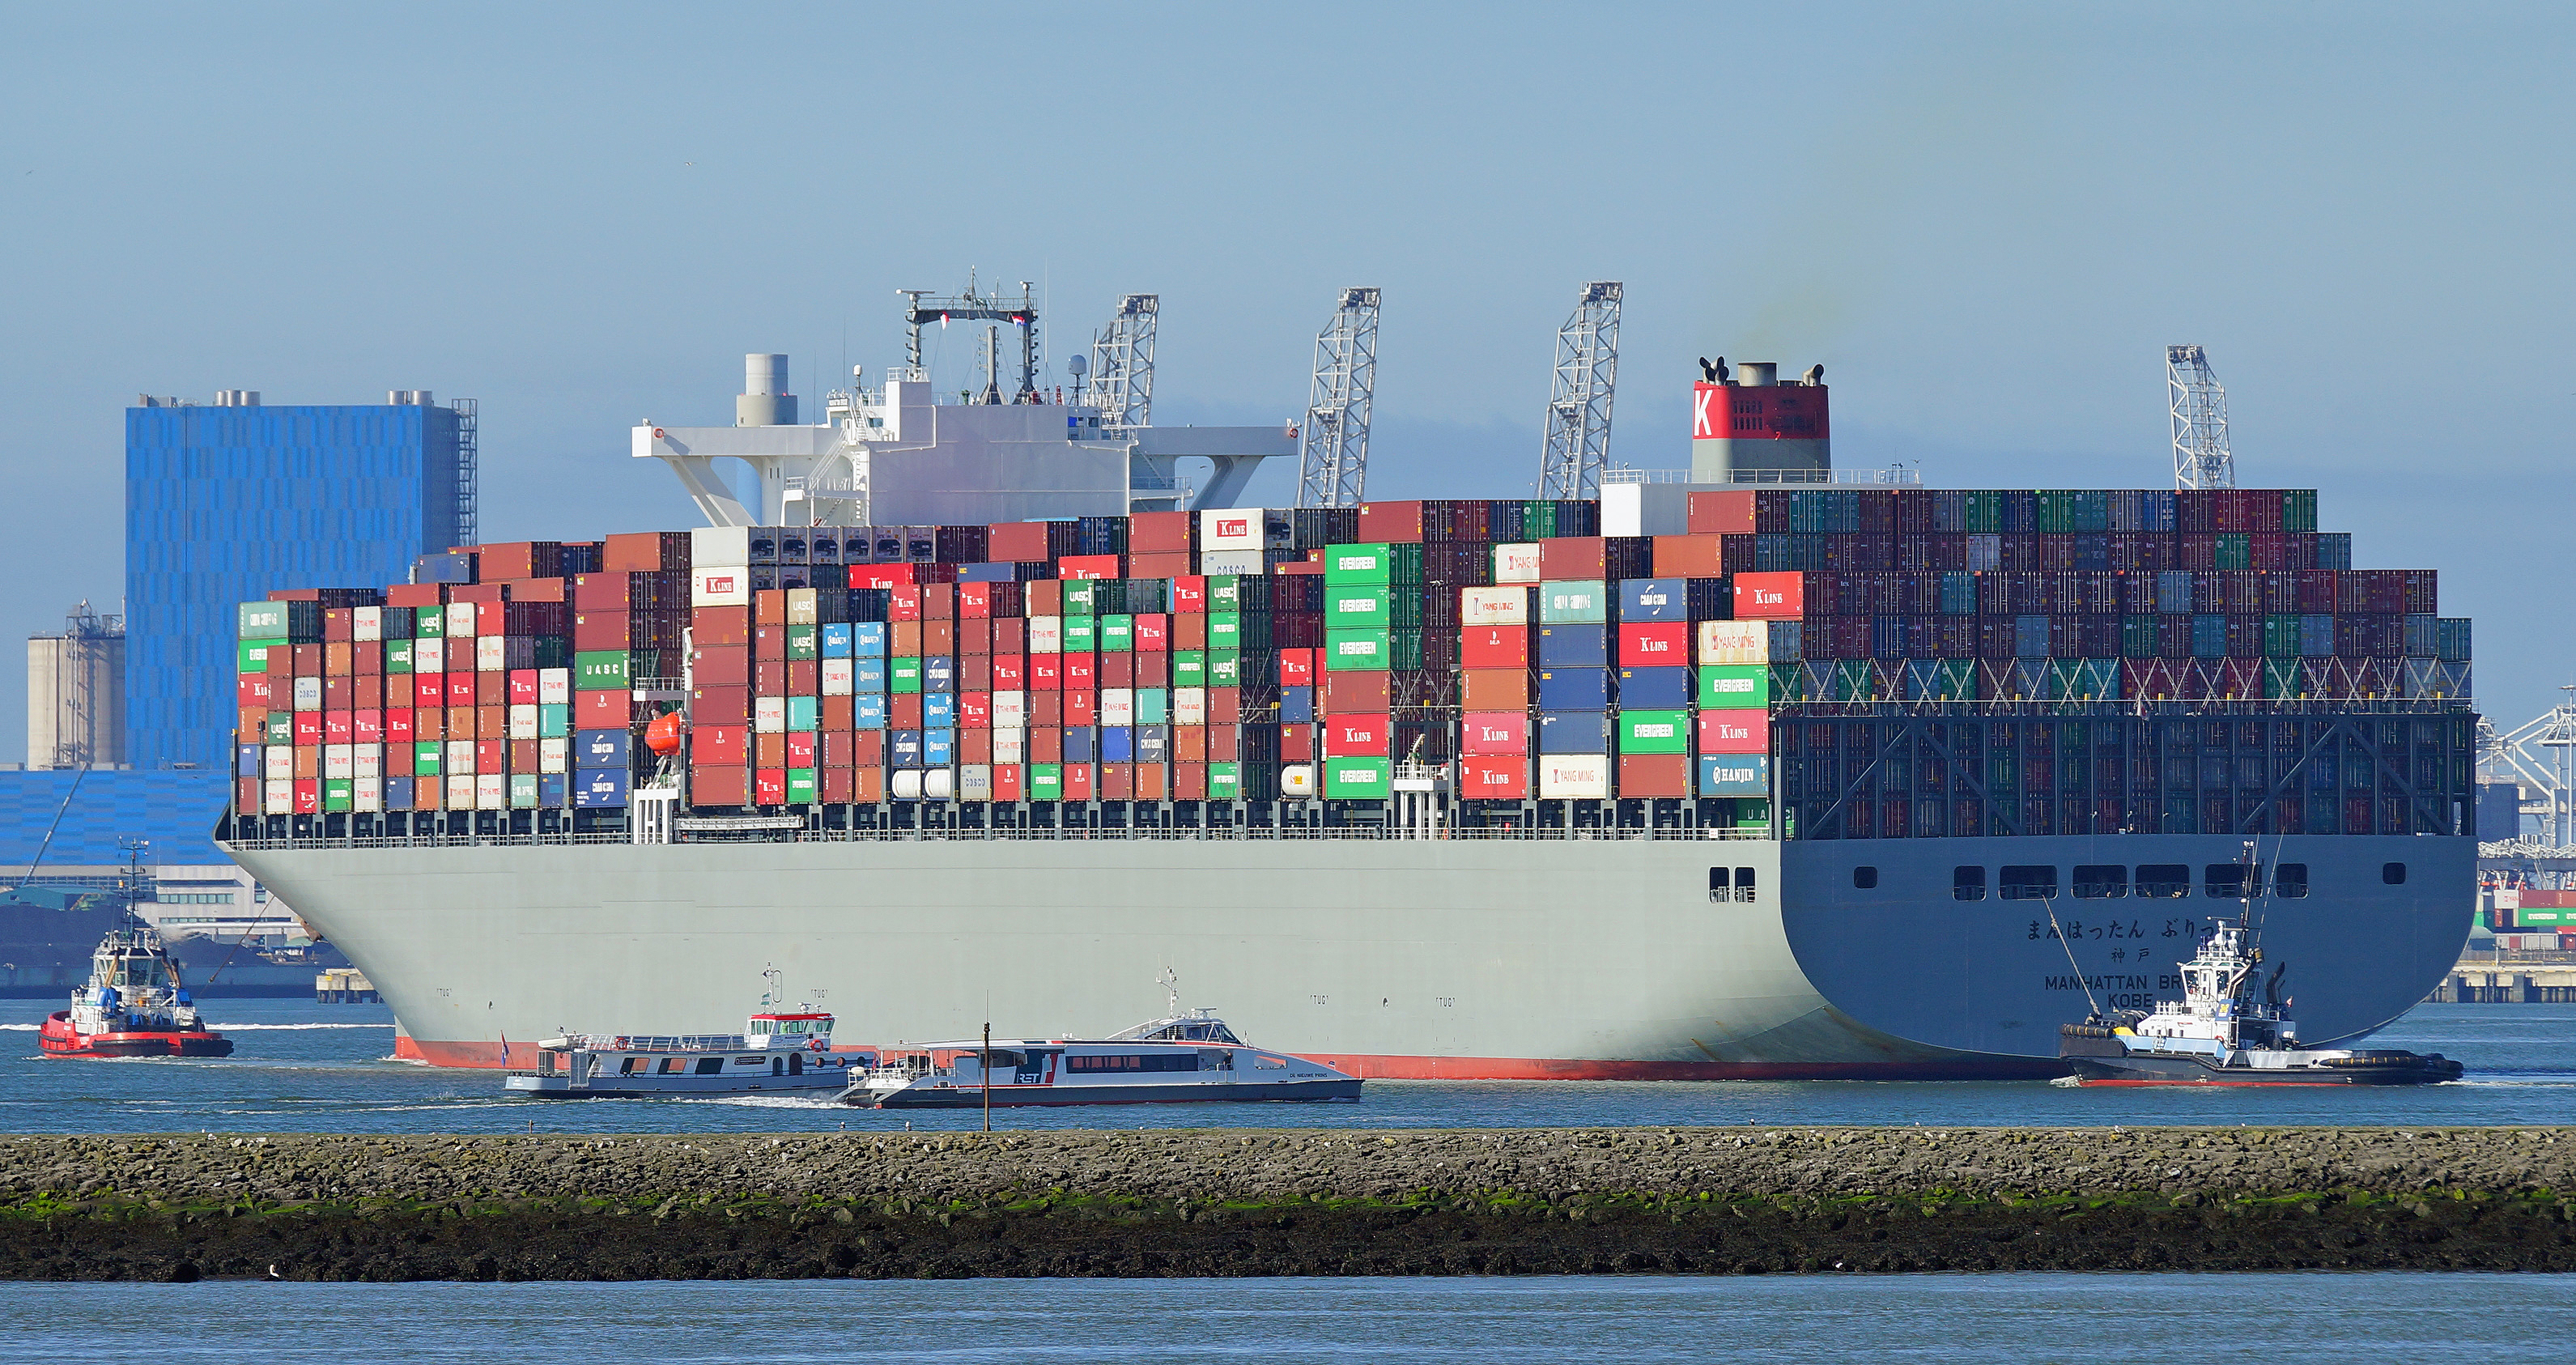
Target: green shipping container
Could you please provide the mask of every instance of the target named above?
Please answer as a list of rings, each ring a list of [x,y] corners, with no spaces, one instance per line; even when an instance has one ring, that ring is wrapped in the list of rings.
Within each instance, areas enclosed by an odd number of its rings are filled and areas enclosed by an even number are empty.
[[[2304,664],[2298,657],[2286,658],[2266,658],[2263,662],[2263,697],[2271,699],[2294,699],[2304,695],[2306,689]]]
[[[1199,687],[1208,685],[1208,653],[1204,650],[1173,651],[1172,658],[1172,677],[1174,687]]]
[[[1028,766],[1027,785],[1028,800],[1061,801],[1063,793],[1062,764],[1033,764]]]
[[[2214,540],[2215,568],[2220,571],[2251,569],[2250,534],[2239,532],[2216,533]]]
[[[1099,637],[1098,622],[1094,617],[1068,615],[1062,619],[1062,653],[1087,653],[1096,651]]]
[[[1769,801],[1747,798],[1733,798],[1733,825],[1738,828],[1768,827],[1770,817]]]
[[[2576,910],[2561,908],[2524,908],[2509,912],[2516,924],[2538,928],[2559,928],[2563,926],[2576,926]]]
[[[1135,688],[1133,698],[1133,720],[1136,725],[1158,725],[1170,723],[1170,692],[1165,687]]]
[[[622,651],[583,651],[575,656],[574,687],[579,690],[611,690],[631,687],[631,677],[628,654]]]
[[[1690,713],[1682,710],[1632,710],[1619,713],[1617,724],[1618,751],[1622,754],[1653,755],[1685,754],[1689,748]]]
[[[787,699],[787,730],[791,732],[812,732],[819,729],[819,698],[804,696],[792,696]]]
[[[1370,585],[1391,586],[1394,581],[1393,546],[1380,543],[1328,546],[1324,552],[1324,576],[1328,586],[1347,585]]]
[[[1326,634],[1325,660],[1328,671],[1384,671],[1392,668],[1393,648],[1391,631],[1381,629],[1328,630]]]
[[[798,625],[786,625],[786,658],[790,661],[811,661],[818,658],[817,645],[817,626],[810,624]]]
[[[1814,700],[1807,695],[1808,670],[1800,663],[1778,663],[1769,666],[1771,696],[1774,701],[1783,702]]]
[[[2275,660],[2294,660],[2302,657],[2302,629],[2300,616],[2295,614],[2269,614],[2264,619],[2264,653],[2267,658]],[[2289,696],[2296,695],[2294,691],[2277,695]],[[2267,691],[2266,696],[2275,695]]]
[[[1133,616],[1128,614],[1111,614],[1098,617],[1098,647],[1101,652],[1132,652],[1134,644]]]
[[[415,776],[434,777],[442,774],[443,745],[436,741],[422,741],[415,744],[414,771]]]
[[[268,642],[264,640],[242,640],[237,645],[237,674],[258,674],[267,672]]]
[[[445,635],[445,608],[441,606],[425,606],[414,609],[414,638],[439,638]]]
[[[1770,701],[1771,680],[1769,667],[1759,664],[1738,665],[1705,665],[1698,668],[1698,705],[1703,709],[1743,709],[1766,708]]]
[[[1209,651],[1234,651],[1242,648],[1243,633],[1242,618],[1238,612],[1211,612],[1208,618],[1207,643]]]
[[[2284,531],[2295,533],[2314,533],[2317,529],[2317,490],[2287,490],[2283,491],[2282,519]]]
[[[1361,584],[1328,584],[1325,602],[1325,625],[1329,628],[1384,628],[1392,626],[1393,591],[1390,587]]]
[[[2002,493],[1997,490],[1970,490],[1965,492],[1963,502],[1963,530],[1968,533],[1993,534],[2003,532]]]
[[[918,694],[923,690],[922,661],[916,657],[892,657],[887,660],[887,691],[891,694]]]
[[[1325,765],[1325,798],[1340,800],[1383,800],[1391,794],[1392,765],[1390,759],[1377,757],[1327,758]]]
[[[1240,767],[1238,763],[1227,762],[1207,764],[1208,798],[1212,800],[1240,800],[1241,792]]]
[[[1577,580],[1544,582],[1539,585],[1539,621],[1543,624],[1574,624],[1607,623],[1609,584],[1600,581]]]
[[[508,779],[508,802],[512,809],[528,809],[537,806],[539,790],[538,776],[534,774],[511,774]]]
[[[293,745],[293,711],[270,711],[265,718],[263,728],[263,742],[272,745]]]
[[[1241,656],[1237,650],[1212,650],[1207,653],[1206,687],[1233,687],[1242,685]]]
[[[261,601],[240,603],[238,609],[238,637],[243,640],[285,640],[289,634],[289,607],[287,603]]]
[[[352,810],[354,785],[352,779],[324,779],[322,783],[322,799],[324,812],[347,812]]]
[[[398,640],[388,640],[384,642],[383,661],[384,672],[389,675],[414,673],[414,643],[410,639]]]
[[[570,720],[571,706],[563,703],[541,703],[538,708],[539,738],[567,738],[571,736]]]
[[[811,768],[790,768],[786,774],[786,805],[809,805],[819,801],[819,790],[816,770]]]
[[[1064,613],[1068,616],[1092,616],[1096,613],[1097,595],[1097,580],[1077,579],[1063,581],[1062,592]]]
[[[1240,577],[1236,575],[1214,575],[1206,578],[1206,610],[1211,613],[1224,612],[1239,612],[1241,608],[1241,596]]]

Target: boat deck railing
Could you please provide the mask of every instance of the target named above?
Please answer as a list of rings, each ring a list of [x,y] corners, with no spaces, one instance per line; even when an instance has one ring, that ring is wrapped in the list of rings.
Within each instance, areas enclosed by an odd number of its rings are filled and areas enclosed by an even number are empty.
[[[1767,827],[1690,825],[1549,827],[1521,825],[1442,825],[1427,829],[1395,825],[1261,826],[1234,824],[1218,827],[1150,826],[1006,828],[943,826],[904,828],[836,829],[815,827],[736,830],[675,831],[669,842],[724,844],[754,843],[1073,841],[1106,842],[1449,841],[1508,842],[1761,841],[1773,838]],[[627,845],[639,842],[625,832],[560,832],[511,834],[304,837],[221,840],[225,846],[246,851]]]

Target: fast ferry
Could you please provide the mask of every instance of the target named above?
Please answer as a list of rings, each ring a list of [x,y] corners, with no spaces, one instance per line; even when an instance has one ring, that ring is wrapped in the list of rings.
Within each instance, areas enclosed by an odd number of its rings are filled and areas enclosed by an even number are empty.
[[[537,1068],[507,1073],[505,1091],[545,1098],[632,1098],[842,1090],[855,1070],[865,1070],[875,1059],[870,1053],[836,1054],[830,1050],[834,1015],[808,1008],[796,1011],[765,1010],[750,1015],[744,1033],[735,1035],[563,1035],[538,1041]]]
[[[131,917],[104,936],[96,950],[89,982],[72,993],[69,1009],[52,1013],[41,1026],[39,1040],[42,1055],[53,1057],[222,1057],[232,1054],[234,1043],[204,1025],[175,963],[156,931]]]
[[[1249,1047],[1208,1009],[1166,1015],[1099,1040],[1023,1039],[937,1043],[893,1055],[855,1080],[840,1097],[842,1104],[883,1108],[952,1108],[1237,1101],[1357,1101],[1363,1081],[1319,1062]]]

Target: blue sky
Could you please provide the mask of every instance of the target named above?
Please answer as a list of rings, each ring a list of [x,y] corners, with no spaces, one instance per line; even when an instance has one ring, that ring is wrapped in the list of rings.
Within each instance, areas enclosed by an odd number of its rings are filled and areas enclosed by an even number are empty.
[[[1130,289],[1163,296],[1158,415],[1165,421],[1276,421],[1303,408],[1314,333],[1343,284],[1385,290],[1372,493],[1510,495],[1533,477],[1551,336],[1586,278],[1628,286],[1614,458],[1649,468],[1685,464],[1687,382],[1701,353],[1829,366],[1843,465],[1917,460],[1934,486],[2158,486],[2169,482],[2161,346],[2199,341],[2228,385],[2242,482],[2319,488],[2325,524],[2355,532],[2357,565],[2442,569],[2445,613],[2477,616],[2480,694],[2509,727],[2576,678],[2568,631],[2570,465],[2576,9],[2539,5],[1349,6],[6,5],[0,17],[0,457],[25,510],[0,547],[0,629],[31,632],[120,593],[121,410],[137,394],[259,388],[270,402],[373,402],[396,386],[482,400],[487,537],[573,539],[691,521],[670,477],[625,456],[633,421],[727,422],[745,350],[786,350],[809,403],[848,362],[897,359],[896,288],[1038,279],[1062,356]],[[1263,475],[1255,499],[1286,501],[1285,470]],[[962,332],[937,377],[965,383]]]

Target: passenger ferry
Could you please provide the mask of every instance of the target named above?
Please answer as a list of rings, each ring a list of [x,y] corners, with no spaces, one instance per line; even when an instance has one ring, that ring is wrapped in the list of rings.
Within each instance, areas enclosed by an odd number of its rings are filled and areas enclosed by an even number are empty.
[[[842,1090],[852,1075],[875,1062],[868,1053],[836,1054],[830,1051],[834,1015],[808,1008],[796,1011],[766,1010],[750,1015],[744,1034],[655,1036],[568,1034],[539,1041],[536,1069],[509,1071],[504,1082],[506,1091],[546,1098],[628,1098]]]
[[[885,1063],[856,1078],[840,1098],[845,1105],[882,1108],[953,1108],[1235,1101],[1357,1101],[1363,1081],[1319,1062],[1249,1047],[1208,1009],[1174,1013],[1098,1040],[1022,1039],[937,1043],[890,1055]]]

